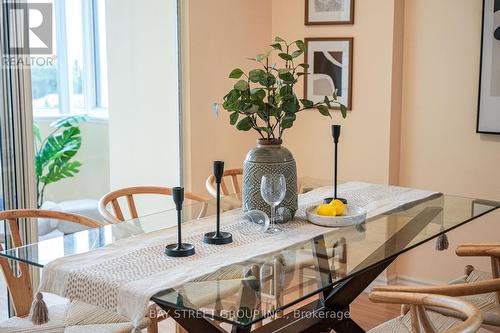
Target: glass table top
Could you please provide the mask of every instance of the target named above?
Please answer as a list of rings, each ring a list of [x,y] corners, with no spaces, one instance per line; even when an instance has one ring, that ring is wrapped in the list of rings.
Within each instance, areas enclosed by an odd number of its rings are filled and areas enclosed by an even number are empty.
[[[242,326],[248,326],[306,299],[346,279],[384,261],[391,259],[443,233],[458,227],[500,207],[498,202],[439,194],[371,218],[361,225],[336,229],[325,228],[323,235],[272,253],[255,257],[250,260],[226,266],[210,274],[184,284],[180,287],[163,291],[155,295],[152,300],[158,304],[181,310],[194,311],[204,316]],[[129,238],[176,225],[177,212],[172,209],[120,223],[83,231],[4,251],[0,255],[40,267],[51,261],[64,256],[88,252],[125,238]],[[184,205],[183,220],[194,224],[201,210],[206,210],[205,216],[215,214],[215,200],[204,203],[193,203]],[[222,199],[222,209],[229,210],[241,207],[241,198],[237,196],[228,196]],[[301,186],[306,191],[325,185],[323,181],[308,179],[307,186]]]

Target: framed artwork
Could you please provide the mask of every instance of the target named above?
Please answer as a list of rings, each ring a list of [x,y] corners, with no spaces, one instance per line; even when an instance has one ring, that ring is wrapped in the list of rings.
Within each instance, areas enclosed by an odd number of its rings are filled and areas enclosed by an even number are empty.
[[[309,65],[308,74],[304,76],[304,97],[314,102],[318,102],[323,100],[325,96],[332,96],[336,90],[339,101],[346,106],[348,110],[351,110],[352,102],[352,83],[353,61],[353,38],[305,38],[306,47],[305,58],[305,62]]]
[[[305,25],[324,25],[347,24],[354,24],[354,0],[305,0]]]
[[[500,0],[483,0],[483,14],[482,35],[481,58],[478,111],[477,124],[477,133],[500,134]]]

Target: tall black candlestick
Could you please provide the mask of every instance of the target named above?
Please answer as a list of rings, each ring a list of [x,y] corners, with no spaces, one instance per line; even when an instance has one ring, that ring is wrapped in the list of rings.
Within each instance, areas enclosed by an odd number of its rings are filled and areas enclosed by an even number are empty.
[[[337,199],[341,201],[345,204],[347,203],[347,200],[343,198],[338,198],[337,193],[338,177],[337,179],[338,170],[337,172],[338,166],[338,146],[341,129],[341,125],[332,125],[332,135],[334,143],[334,197],[332,198],[328,198],[324,199],[324,202],[327,203],[331,202],[332,200]]]
[[[167,245],[165,249],[165,253],[169,256],[174,257],[183,257],[190,256],[195,254],[195,249],[193,245],[188,243],[182,243],[181,225],[182,219],[182,206],[184,199],[184,188],[180,187],[176,187],[172,189],[172,194],[174,202],[176,207],[178,224],[177,226],[178,230],[177,238],[177,243]]]
[[[204,242],[209,244],[220,245],[227,244],[232,242],[232,235],[227,232],[220,232],[220,188],[224,171],[224,161],[214,161],[213,168],[213,172],[216,183],[217,190],[216,205],[217,212],[216,213],[216,231],[214,232],[206,233],[204,236]]]

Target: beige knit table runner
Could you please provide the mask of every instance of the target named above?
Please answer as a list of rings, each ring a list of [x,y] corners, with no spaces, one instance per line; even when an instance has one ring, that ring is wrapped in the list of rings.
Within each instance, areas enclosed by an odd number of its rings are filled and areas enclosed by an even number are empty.
[[[284,232],[277,234],[262,233],[259,225],[243,221],[240,209],[224,213],[221,220],[223,230],[233,233],[233,243],[223,246],[209,245],[202,242],[203,234],[214,229],[215,217],[213,216],[183,224],[184,241],[194,244],[196,248],[196,254],[186,258],[176,258],[168,257],[163,253],[165,245],[176,241],[176,228],[169,228],[118,241],[102,248],[81,254],[64,257],[47,264],[43,270],[40,291],[48,292],[115,311],[131,319],[132,323],[138,323],[145,315],[150,298],[157,292],[178,286],[228,265],[248,260],[254,257],[277,251],[333,230],[311,224],[305,220],[305,208],[322,201],[324,197],[331,196],[332,187],[323,187],[299,196],[299,208],[294,221],[282,225]],[[408,203],[429,197],[436,192],[398,187],[378,185],[360,182],[349,182],[339,186],[339,195],[347,199],[350,204],[366,208],[369,218],[378,215]]]

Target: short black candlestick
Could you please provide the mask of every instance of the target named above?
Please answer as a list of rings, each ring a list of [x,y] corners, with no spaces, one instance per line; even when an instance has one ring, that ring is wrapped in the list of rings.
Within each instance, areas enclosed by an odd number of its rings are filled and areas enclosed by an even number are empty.
[[[332,135],[334,143],[334,197],[332,198],[328,198],[324,199],[324,203],[330,203],[332,200],[337,199],[341,201],[345,204],[347,203],[347,200],[343,198],[338,198],[337,193],[337,168],[338,150],[338,146],[340,134],[341,126],[339,125],[332,125]]]
[[[165,249],[165,254],[172,257],[185,257],[190,256],[195,254],[195,249],[193,245],[188,243],[182,243],[181,227],[182,213],[182,206],[184,199],[184,188],[180,187],[174,187],[172,190],[173,199],[176,206],[178,223],[178,238],[177,243],[167,245]]]
[[[228,244],[232,242],[232,235],[227,232],[220,232],[220,188],[223,175],[224,171],[224,161],[214,161],[213,168],[213,173],[215,178],[217,190],[216,203],[216,210],[217,208],[216,217],[216,231],[214,232],[206,233],[204,236],[204,242],[209,244],[220,245]]]

